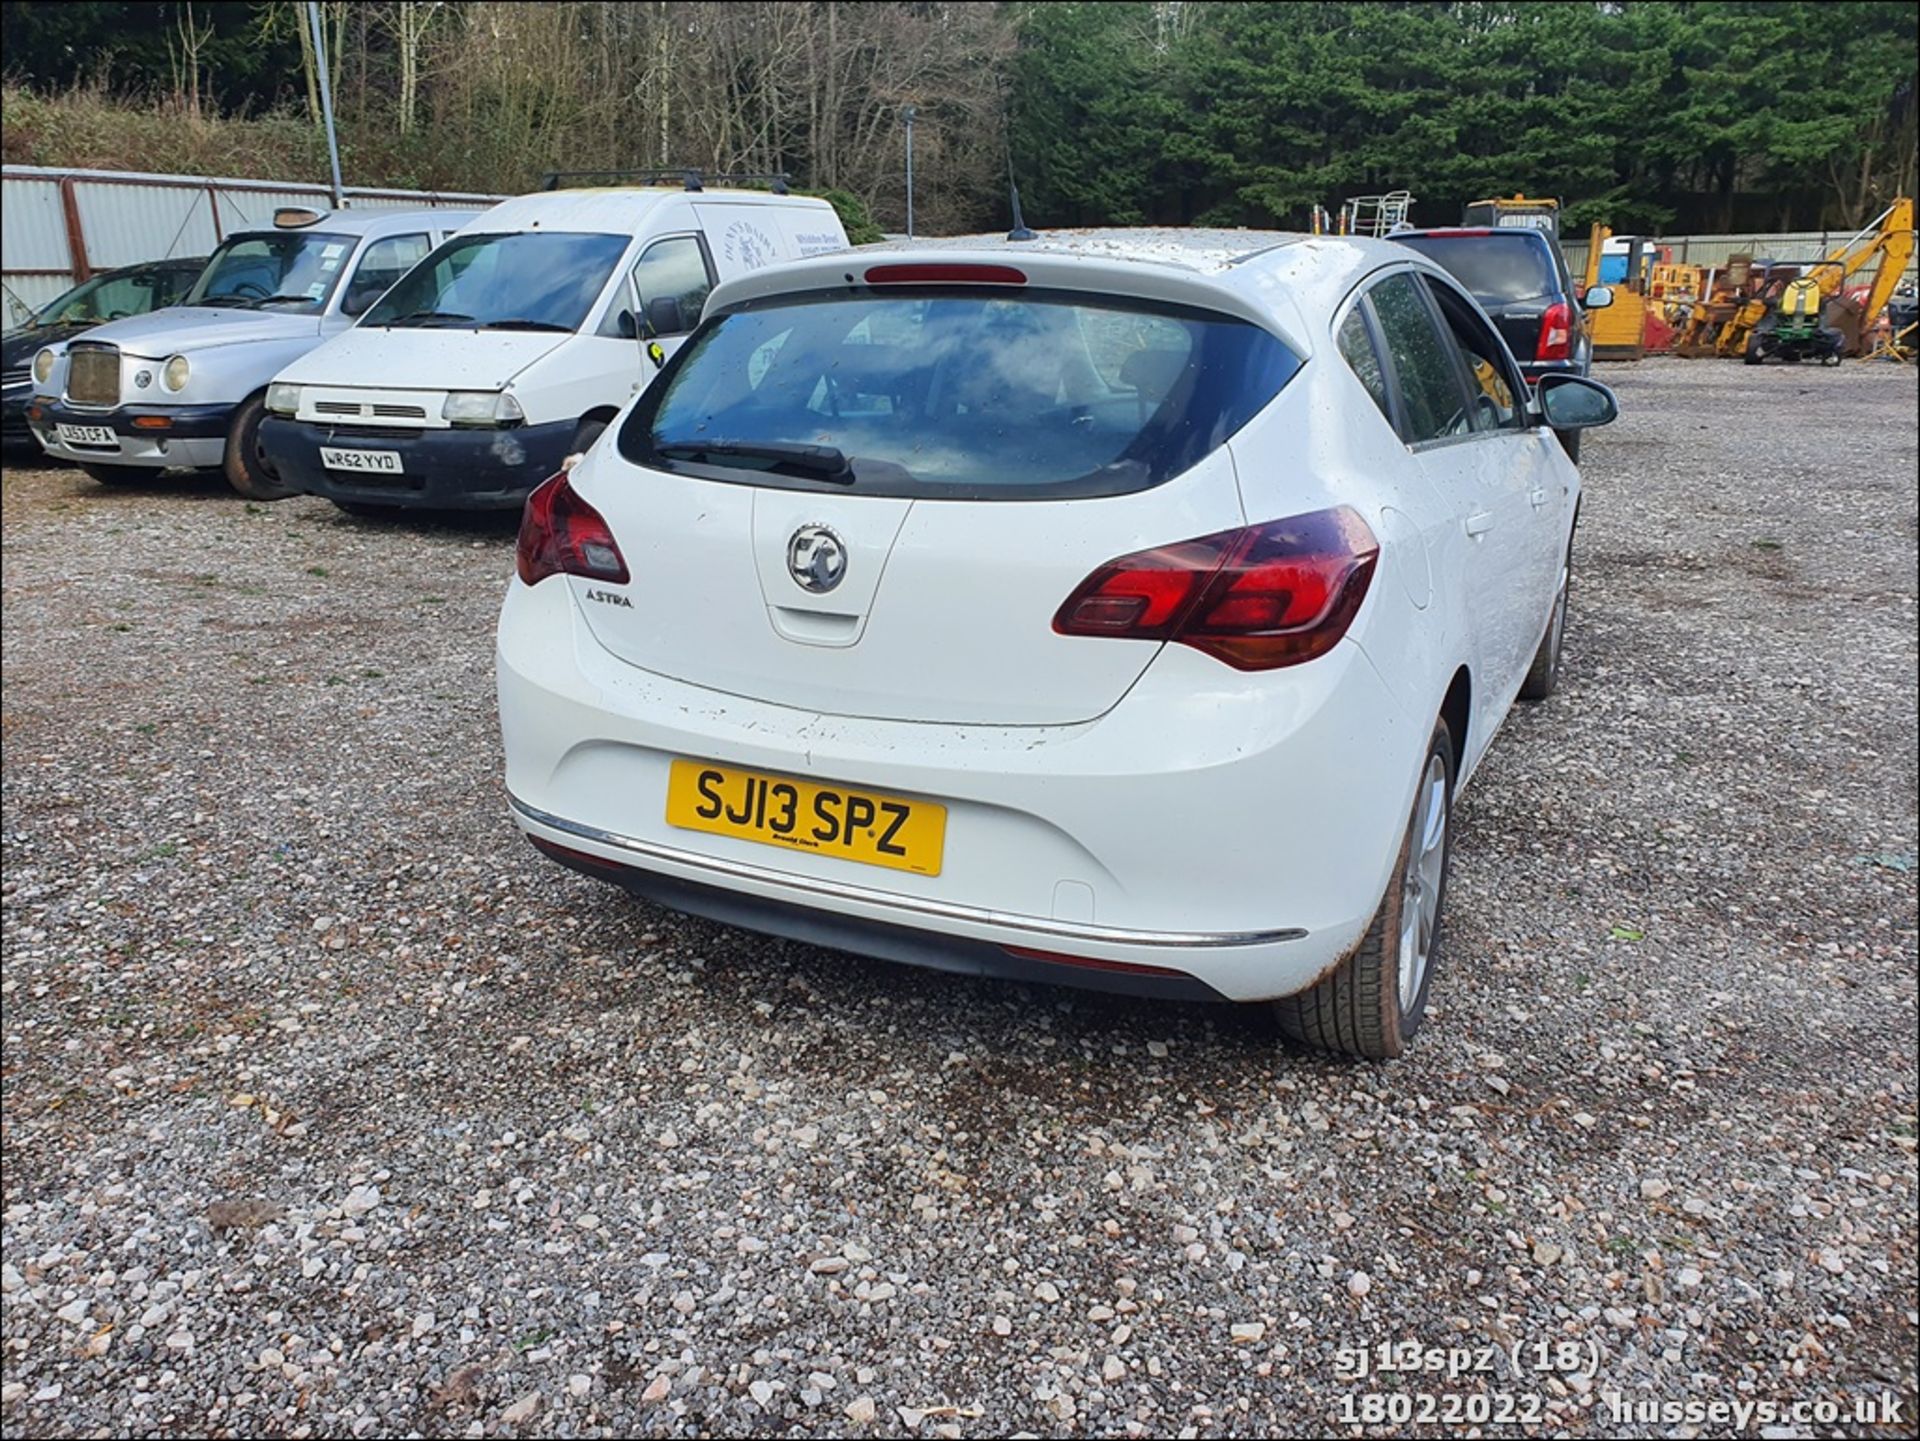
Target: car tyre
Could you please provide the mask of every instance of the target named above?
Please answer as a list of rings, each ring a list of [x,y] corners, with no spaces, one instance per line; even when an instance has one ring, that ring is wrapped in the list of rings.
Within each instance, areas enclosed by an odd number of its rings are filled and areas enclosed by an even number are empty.
[[[1578,465],[1583,431],[1575,431],[1556,431],[1555,435],[1570,461]]]
[[[1571,567],[1571,543],[1561,573],[1546,631],[1518,694],[1520,700],[1532,702],[1544,701],[1554,692],[1560,667],[1569,602]]]
[[[92,479],[104,485],[115,486],[128,486],[140,483],[156,473],[144,467],[111,465],[92,462],[79,462],[79,468]]]
[[[295,487],[281,482],[261,446],[259,432],[265,416],[265,397],[263,393],[252,398],[238,408],[230,425],[226,441],[223,472],[233,489],[250,500],[269,502],[288,498],[298,493]]]
[[[1389,1059],[1400,1056],[1424,1019],[1438,948],[1450,843],[1455,751],[1449,725],[1437,720],[1424,757],[1410,815],[1386,893],[1360,943],[1338,966],[1306,991],[1273,1002],[1276,1022],[1286,1035],[1319,1049],[1367,1059]]]

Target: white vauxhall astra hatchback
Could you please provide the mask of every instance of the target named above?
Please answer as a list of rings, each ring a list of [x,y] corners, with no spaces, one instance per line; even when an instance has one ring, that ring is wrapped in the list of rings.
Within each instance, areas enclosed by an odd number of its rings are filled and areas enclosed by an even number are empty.
[[[1612,420],[1614,397],[1592,380],[1551,376],[1536,397],[1478,306],[1437,266],[1393,243],[1236,231],[1074,232],[1030,241],[961,240],[864,249],[758,271],[715,288],[697,332],[578,465],[529,499],[498,635],[498,683],[511,811],[535,845],[559,861],[682,911],[855,952],[949,969],[1170,997],[1270,1002],[1295,1037],[1359,1057],[1397,1056],[1420,1023],[1432,982],[1455,799],[1515,700],[1552,691],[1564,628],[1579,475],[1553,434]]]

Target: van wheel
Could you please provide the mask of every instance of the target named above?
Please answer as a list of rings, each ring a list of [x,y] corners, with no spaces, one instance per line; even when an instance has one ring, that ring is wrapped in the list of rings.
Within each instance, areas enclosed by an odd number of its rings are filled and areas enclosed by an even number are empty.
[[[1450,812],[1454,781],[1454,750],[1448,724],[1437,720],[1422,766],[1409,820],[1388,889],[1358,947],[1338,967],[1307,990],[1273,1003],[1276,1020],[1283,1033],[1320,1049],[1368,1059],[1388,1059],[1400,1056],[1424,1017],[1437,951],[1450,845]]]
[[[110,465],[91,462],[79,462],[79,468],[87,475],[99,483],[111,486],[125,486],[137,484],[156,473],[144,467]]]
[[[590,417],[580,420],[569,453],[582,454],[591,447],[607,427],[607,421],[596,417]]]
[[[276,471],[261,446],[259,432],[266,413],[263,393],[243,403],[236,412],[226,438],[223,472],[232,488],[249,499],[257,501],[278,501],[297,494],[297,488],[281,482]]]

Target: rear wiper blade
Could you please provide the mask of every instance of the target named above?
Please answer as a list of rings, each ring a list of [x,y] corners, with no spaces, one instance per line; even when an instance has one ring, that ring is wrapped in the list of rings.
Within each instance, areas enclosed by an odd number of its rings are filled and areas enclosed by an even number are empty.
[[[486,322],[477,327],[482,330],[533,330],[571,333],[573,328],[566,325],[529,318],[510,318]]]
[[[381,323],[388,327],[397,327],[417,325],[423,326],[431,322],[471,322],[473,317],[465,314],[427,309],[413,311],[406,315]]]
[[[715,441],[709,442],[688,441],[655,445],[655,453],[667,457],[763,460],[802,471],[821,479],[851,485],[855,478],[847,457],[837,447],[799,443]]]

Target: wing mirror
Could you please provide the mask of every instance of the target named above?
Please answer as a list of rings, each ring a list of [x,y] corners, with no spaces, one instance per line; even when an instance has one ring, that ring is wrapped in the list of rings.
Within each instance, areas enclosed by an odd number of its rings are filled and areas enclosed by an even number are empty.
[[[342,299],[340,309],[343,315],[357,317],[368,311],[384,292],[385,287],[376,285],[352,288]]]
[[[683,333],[690,328],[686,323],[679,298],[674,296],[659,296],[645,302],[645,312],[649,334],[657,336],[673,336]]]
[[[621,308],[616,318],[616,327],[619,337],[625,339],[638,339],[638,324],[632,310]]]
[[[1583,307],[1588,310],[1595,310],[1609,307],[1613,302],[1613,293],[1610,287],[1602,285],[1596,285],[1589,288],[1582,300]]]
[[[1535,387],[1538,408],[1547,425],[1556,430],[1576,430],[1607,425],[1619,416],[1617,397],[1608,386],[1589,378],[1569,374],[1551,373],[1541,377]]]

